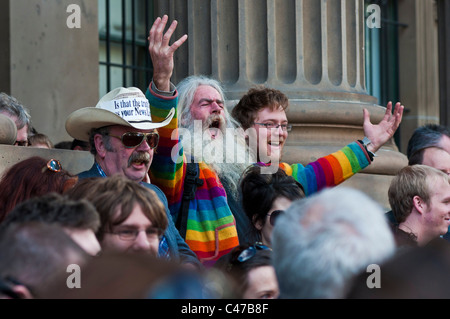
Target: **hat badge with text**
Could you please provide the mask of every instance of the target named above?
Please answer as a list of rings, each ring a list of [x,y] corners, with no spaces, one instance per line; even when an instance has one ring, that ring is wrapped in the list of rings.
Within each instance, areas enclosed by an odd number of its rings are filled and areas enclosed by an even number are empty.
[[[165,119],[161,122],[153,122],[151,114],[149,101],[140,89],[133,87],[127,88],[119,87],[106,94],[101,99],[95,107],[88,107],[80,109],[70,114],[66,121],[66,129],[69,135],[76,139],[88,142],[90,130],[113,125],[121,125],[135,128],[141,130],[150,130],[166,126],[171,122],[176,110],[172,108]]]

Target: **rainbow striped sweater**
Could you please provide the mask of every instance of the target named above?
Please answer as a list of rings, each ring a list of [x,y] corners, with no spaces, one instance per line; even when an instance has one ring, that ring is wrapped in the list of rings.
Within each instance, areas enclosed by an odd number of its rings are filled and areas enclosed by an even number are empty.
[[[188,212],[186,236],[185,241],[205,266],[210,266],[219,258],[228,253],[239,244],[236,226],[234,217],[228,205],[225,190],[217,176],[205,163],[199,162],[199,178],[203,181],[203,185],[198,187],[195,195],[195,199],[190,202]],[[159,145],[151,166],[150,176],[152,184],[159,186],[165,194],[168,200],[169,208],[173,217],[177,215],[181,205],[184,186],[184,179],[186,171],[186,158],[181,145],[177,129],[178,121],[176,112],[170,124],[158,130],[160,137]],[[165,119],[170,109],[177,106],[177,95],[171,98],[159,95],[149,89],[146,94],[151,106],[152,121],[158,122]]]
[[[336,152],[321,158],[305,166],[301,164],[296,164],[290,165],[286,163],[281,163],[280,166],[287,174],[291,176],[303,186],[306,196],[310,195],[327,187],[331,187],[336,186],[368,166],[371,163],[370,158],[362,144],[356,141],[351,143],[340,150]]]
[[[195,195],[195,199],[190,201],[187,221],[186,242],[205,266],[211,266],[217,259],[226,254],[239,244],[236,227],[235,219],[228,205],[226,192],[216,173],[209,168],[204,162],[199,162],[199,178],[203,181],[203,185],[198,187]],[[361,170],[370,164],[370,160],[362,145],[358,142],[354,142],[335,153],[331,154],[305,166],[298,164],[291,165],[281,162],[280,167],[285,170],[288,175],[292,176],[304,186],[306,196],[325,188],[337,185]],[[177,215],[181,206],[186,168],[186,158],[181,145],[177,128],[178,124],[177,111],[169,125],[158,129],[160,136],[159,146],[154,156],[150,172],[151,182],[161,188],[167,197],[170,211],[173,217]],[[178,99],[177,93],[172,97],[159,95],[151,90],[151,84],[146,94],[150,103],[153,122],[159,122],[164,120],[171,109],[177,107]]]

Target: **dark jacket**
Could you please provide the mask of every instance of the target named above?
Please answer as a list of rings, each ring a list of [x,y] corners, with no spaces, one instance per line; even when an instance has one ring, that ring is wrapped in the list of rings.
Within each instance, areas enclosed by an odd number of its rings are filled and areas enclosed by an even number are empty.
[[[154,185],[142,182],[141,184],[146,187],[154,191],[158,196],[164,205],[169,222],[166,231],[164,235],[168,244],[170,253],[171,259],[175,261],[179,261],[182,263],[191,263],[201,267],[201,264],[196,256],[185,242],[182,237],[181,237],[172,220],[168,206],[167,198],[161,190],[161,189]],[[82,172],[77,175],[79,179],[95,177],[102,177],[94,164],[90,170]]]

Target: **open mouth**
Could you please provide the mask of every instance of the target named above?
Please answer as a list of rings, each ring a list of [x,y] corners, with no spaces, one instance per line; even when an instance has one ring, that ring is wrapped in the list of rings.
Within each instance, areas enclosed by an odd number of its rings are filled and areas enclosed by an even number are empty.
[[[221,120],[217,119],[213,121],[212,122],[209,126],[209,128],[218,129],[220,128],[220,121]]]
[[[150,156],[148,153],[140,152],[138,153],[133,153],[129,160],[129,166],[133,166],[138,167],[147,166],[150,161]]]

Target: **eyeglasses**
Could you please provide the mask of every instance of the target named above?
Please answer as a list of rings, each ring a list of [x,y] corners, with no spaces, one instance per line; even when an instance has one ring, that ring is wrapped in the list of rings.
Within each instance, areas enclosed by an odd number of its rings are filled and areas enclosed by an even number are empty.
[[[257,125],[263,126],[268,129],[278,129],[280,126],[282,130],[286,132],[290,132],[292,129],[292,125],[290,124],[285,124],[267,123],[253,123]]]
[[[271,212],[266,215],[270,217],[269,221],[270,219],[270,223],[273,227],[275,224],[276,220],[280,215],[284,213],[284,210],[276,210]]]
[[[47,163],[46,168],[53,172],[60,172],[62,169],[61,163],[57,160],[54,159],[50,159]]]
[[[159,140],[159,134],[156,132],[147,133],[133,132],[128,132],[121,135],[123,136],[118,136],[107,133],[106,135],[120,139],[123,145],[127,148],[134,148],[140,146],[143,142],[145,139],[150,148],[154,149],[158,146]]]
[[[258,249],[259,250],[270,250],[272,249],[267,246],[266,246],[261,243],[254,243],[256,244],[252,245],[245,249],[240,252],[236,259],[238,262],[242,263],[247,261],[253,257],[254,257]]]
[[[135,241],[141,231],[145,231],[148,240],[153,240],[157,239],[159,240],[162,238],[163,234],[163,230],[159,228],[154,227],[150,227],[145,230],[137,230],[127,229],[110,232],[110,234],[117,235],[121,240],[128,241]]]

